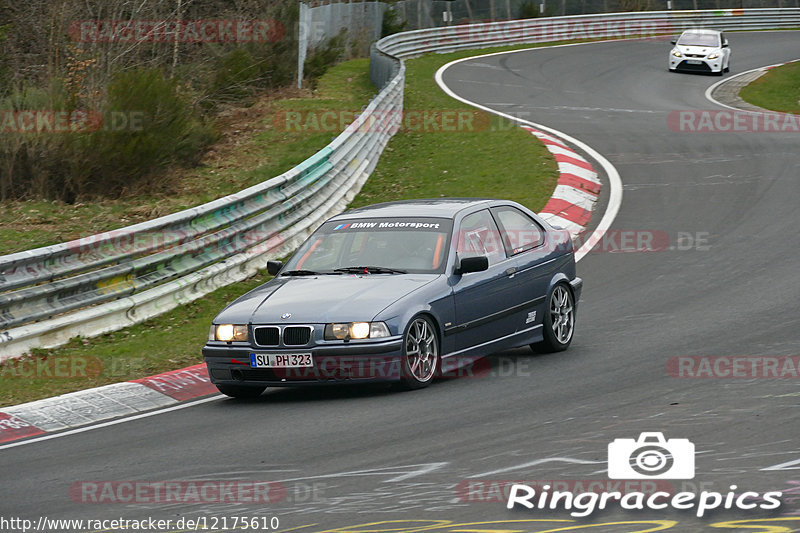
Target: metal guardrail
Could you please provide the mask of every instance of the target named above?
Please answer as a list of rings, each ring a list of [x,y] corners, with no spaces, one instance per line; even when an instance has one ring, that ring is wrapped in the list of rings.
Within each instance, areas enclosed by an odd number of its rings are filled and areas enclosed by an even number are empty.
[[[118,230],[44,248],[0,256],[0,360],[21,355],[32,348],[56,346],[77,335],[93,336],[139,322],[209,293],[219,287],[250,276],[270,258],[290,252],[325,219],[346,206],[375,167],[381,152],[401,123],[405,69],[401,59],[428,53],[527,43],[551,42],[578,39],[643,37],[672,34],[691,27],[711,27],[727,30],[800,28],[800,9],[750,9],[736,10],[644,12],[543,18],[418,30],[392,35],[379,41],[371,49],[370,77],[381,90],[352,124],[322,150],[288,172],[240,192],[191,209]]]
[[[705,27],[729,31],[792,28],[800,28],[800,8],[773,8],[769,9],[734,9],[699,11],[650,11],[593,15],[581,15],[521,20],[417,30],[391,35],[378,42],[378,50],[401,59],[417,56],[429,52],[445,52],[482,47],[586,39],[623,38],[677,34],[686,29],[697,27]]]

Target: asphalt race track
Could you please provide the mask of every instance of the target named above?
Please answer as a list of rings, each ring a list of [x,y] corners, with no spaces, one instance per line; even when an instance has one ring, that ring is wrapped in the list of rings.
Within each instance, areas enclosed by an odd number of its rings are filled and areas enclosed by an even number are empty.
[[[800,531],[800,501],[800,378],[672,378],[667,362],[678,356],[800,356],[800,132],[680,132],[669,128],[670,112],[720,109],[703,96],[718,77],[667,72],[668,40],[622,41],[543,49],[473,59],[450,67],[443,81],[461,97],[563,131],[602,153],[619,171],[625,189],[622,204],[612,228],[669,240],[660,251],[618,251],[611,242],[583,258],[578,269],[585,282],[575,341],[567,353],[541,356],[524,349],[495,355],[471,377],[447,380],[421,391],[397,393],[383,387],[269,391],[253,403],[219,398],[184,409],[0,451],[1,488],[0,515],[30,518],[220,518],[215,530],[233,530],[233,517],[278,517],[280,531],[481,531],[567,531],[577,525],[619,523],[583,529],[600,532],[649,531],[659,526],[678,532],[712,531],[711,524],[769,517],[777,531]],[[675,490],[752,491],[784,491],[784,506],[770,513],[718,511],[698,521],[692,511],[624,511],[616,507],[578,520],[562,510],[507,510],[497,481],[606,480],[606,446],[617,438],[636,438],[641,431],[663,432],[667,438],[690,439],[696,446],[696,478],[670,482]],[[86,481],[192,481],[241,480],[281,482],[274,503],[84,503]],[[764,65],[800,58],[800,32],[730,33],[732,74]],[[515,171],[512,161],[499,175]]]

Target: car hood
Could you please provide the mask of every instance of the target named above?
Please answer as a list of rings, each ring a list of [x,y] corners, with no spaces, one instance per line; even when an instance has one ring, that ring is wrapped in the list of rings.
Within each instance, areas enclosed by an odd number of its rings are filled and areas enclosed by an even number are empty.
[[[413,274],[395,275],[374,274],[370,275],[329,275],[294,277],[280,277],[239,298],[217,316],[214,323],[254,323],[258,324],[273,323],[316,323],[370,321],[381,311],[401,298],[434,281],[441,275],[417,275]]]
[[[715,51],[719,52],[720,48],[711,46],[693,46],[677,45],[676,48],[683,54],[687,54],[700,55],[705,56]]]

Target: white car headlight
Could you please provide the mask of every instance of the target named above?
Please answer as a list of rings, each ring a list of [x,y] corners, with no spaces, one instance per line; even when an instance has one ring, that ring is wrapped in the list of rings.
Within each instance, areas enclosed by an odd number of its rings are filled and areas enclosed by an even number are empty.
[[[229,342],[236,341],[248,341],[248,330],[247,325],[222,324],[215,327],[215,337],[217,341]]]
[[[672,52],[672,55],[676,57],[682,57],[682,55],[680,51],[676,49],[675,48]]]
[[[713,52],[706,57],[711,60],[716,59],[719,57],[719,53],[717,52]]]
[[[325,325],[324,336],[325,340],[344,340],[355,339],[378,338],[390,336],[388,328],[384,322],[352,322],[350,323],[333,323]]]

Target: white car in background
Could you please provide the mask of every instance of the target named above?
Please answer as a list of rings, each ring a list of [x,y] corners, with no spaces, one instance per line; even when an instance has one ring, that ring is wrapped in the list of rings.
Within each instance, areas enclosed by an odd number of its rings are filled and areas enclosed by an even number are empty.
[[[730,56],[730,50],[728,42],[723,32],[709,29],[693,29],[684,31],[678,39],[671,41],[674,46],[669,55],[669,70],[673,72],[678,71],[685,71],[713,73],[720,76],[725,72],[729,72]]]

